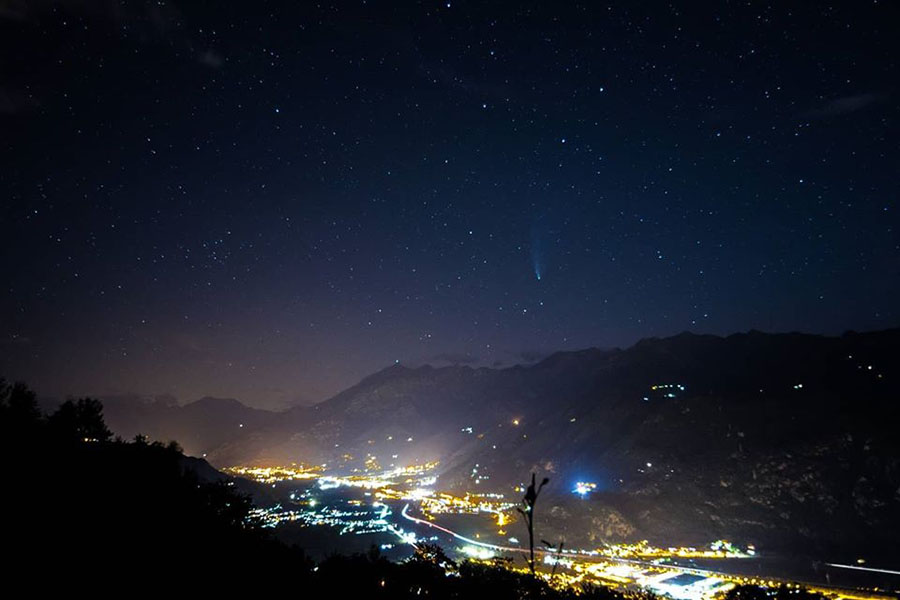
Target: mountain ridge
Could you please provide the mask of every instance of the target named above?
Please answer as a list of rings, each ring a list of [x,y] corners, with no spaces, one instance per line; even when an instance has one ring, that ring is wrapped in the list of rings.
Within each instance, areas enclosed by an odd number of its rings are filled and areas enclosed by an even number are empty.
[[[550,533],[589,544],[649,538],[662,543],[701,543],[724,537],[774,547],[848,548],[850,552],[892,543],[886,533],[900,527],[900,449],[889,424],[900,394],[900,329],[831,336],[748,332],[724,336],[686,334],[643,340],[626,349],[558,351],[535,364],[497,369],[459,365],[442,367],[390,365],[320,404],[272,414],[223,436],[205,452],[212,465],[309,463],[350,471],[372,458],[384,467],[438,459],[441,488],[462,492],[483,489],[514,495],[513,489],[532,471],[549,474]],[[584,502],[569,492],[577,479],[597,482],[598,491]]]

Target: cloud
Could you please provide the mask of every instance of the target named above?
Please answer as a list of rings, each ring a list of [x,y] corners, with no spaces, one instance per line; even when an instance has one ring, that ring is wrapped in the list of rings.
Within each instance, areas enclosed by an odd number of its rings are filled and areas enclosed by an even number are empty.
[[[22,2],[14,2],[6,0],[4,1],[0,1],[0,19],[3,19],[17,21],[23,21],[27,19],[27,5]]]
[[[524,362],[528,363],[537,362],[545,358],[549,355],[547,352],[537,351],[529,351],[525,350],[514,354],[515,358]]]
[[[182,13],[172,1],[164,2],[122,2],[118,0],[0,0],[0,20],[12,21],[40,25],[45,19],[61,14],[75,15],[82,19],[90,19],[92,28],[98,26],[116,32],[127,30],[129,38],[135,39],[143,43],[153,42],[157,43],[161,42],[177,46],[185,46],[191,51],[193,47],[192,40],[186,30]],[[39,31],[36,27],[29,30],[36,35]]]
[[[35,108],[38,104],[37,100],[31,95],[18,90],[0,88],[0,114],[14,114]]]
[[[0,19],[19,21],[37,21],[44,15],[60,11],[97,17],[105,19],[118,26],[125,24],[134,25],[145,25],[161,34],[181,27],[181,13],[169,2],[122,3],[115,0],[0,0]]]
[[[44,26],[52,30],[54,14],[74,15],[90,23],[91,28],[122,35],[127,31],[127,38],[138,44],[155,46],[166,51],[174,51],[196,60],[198,64],[215,69],[221,68],[225,62],[224,56],[210,48],[201,51],[203,44],[198,43],[185,27],[183,14],[173,2],[122,2],[118,0],[0,0],[0,23],[30,37],[33,43],[41,44]],[[41,107],[41,95],[46,93],[45,87],[35,80],[34,72],[40,72],[45,69],[37,69],[32,72],[22,71],[20,75],[21,81],[4,80],[0,86],[0,117],[19,114]],[[44,56],[43,60],[50,60],[50,56]]]
[[[872,105],[886,100],[888,96],[886,94],[874,93],[865,93],[855,95],[839,97],[831,100],[823,105],[811,110],[805,114],[806,117],[813,118],[829,118],[848,114],[860,111]]]
[[[480,359],[477,357],[463,353],[444,352],[436,355],[427,360],[427,362],[447,362],[455,365],[460,364],[465,364],[469,365],[478,363]]]
[[[198,61],[202,64],[215,69],[221,68],[224,63],[224,58],[216,52],[212,50],[207,50],[198,57]]]
[[[7,337],[0,338],[0,345],[19,346],[30,346],[33,342],[32,338],[25,336],[17,334],[12,334]]]

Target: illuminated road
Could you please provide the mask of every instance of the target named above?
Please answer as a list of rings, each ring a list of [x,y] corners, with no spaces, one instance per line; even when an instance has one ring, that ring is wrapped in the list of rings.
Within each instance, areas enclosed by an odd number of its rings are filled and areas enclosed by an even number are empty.
[[[420,476],[435,465],[403,467],[374,477],[369,475],[327,476],[308,468],[235,467],[230,471],[274,486],[279,481],[293,482],[287,511],[277,504],[274,508],[257,510],[268,528],[283,522],[301,521],[301,525],[327,525],[340,528],[340,533],[388,533],[400,539],[404,545],[413,546],[441,536],[420,535],[425,531],[436,531],[465,544],[459,551],[472,557],[487,558],[494,552],[528,556],[529,550],[514,540],[516,546],[501,545],[470,538],[439,524],[410,514],[410,499],[427,503],[421,496],[425,495],[438,513],[463,514],[487,513],[500,515],[515,504],[495,501],[504,497],[498,494],[477,494],[460,498],[447,493],[436,493],[424,488],[406,489],[393,479],[409,483],[411,476]],[[660,558],[720,558],[692,549],[670,549],[667,554],[649,546],[650,553],[640,558],[627,558],[598,551],[539,547],[533,553],[545,563],[563,561],[575,574],[570,577],[575,582],[587,577],[601,581],[633,586],[676,596],[695,584],[671,583],[674,574],[692,574],[701,578],[694,591],[703,598],[728,584],[750,584],[771,588],[781,584],[801,584],[811,590],[839,598],[868,600],[889,598],[878,588],[896,589],[894,584],[875,579],[862,590],[852,577],[835,586],[825,573],[828,582],[759,575],[763,563],[756,564],[755,574],[748,573],[748,567],[729,561],[715,564],[710,568],[659,562]],[[835,563],[813,563],[814,577],[822,577],[815,564],[843,569],[893,576],[900,575],[900,571]],[[740,559],[748,555],[735,551],[719,551],[718,542],[710,546],[723,558]],[[344,486],[355,489],[348,498],[336,491],[336,497],[329,497],[327,492]],[[405,531],[400,520],[393,516],[398,513],[416,528]],[[374,513],[363,508],[373,495],[378,499],[370,505],[379,510]],[[420,481],[421,485],[433,485],[436,478],[430,477],[428,482]],[[792,570],[805,573],[804,579],[810,574],[798,566]],[[498,515],[497,525],[505,525],[505,519]],[[785,573],[784,565],[776,564],[775,568]],[[352,508],[336,505],[349,502]],[[323,503],[319,496],[324,493],[327,501]],[[394,544],[384,544],[382,548],[393,548]],[[303,484],[299,480],[319,480]],[[613,546],[610,553],[616,553],[619,548]],[[416,531],[419,526],[428,529]]]
[[[400,514],[406,519],[421,525],[425,525],[431,528],[437,529],[469,544],[495,550],[499,550],[513,552],[522,552],[527,553],[529,550],[518,547],[501,546],[493,544],[478,541],[464,536],[446,528],[429,521],[410,516],[408,513],[409,504],[406,504]],[[536,554],[540,553],[545,554],[549,553],[542,550],[535,549]]]
[[[843,564],[833,563],[825,563],[826,565],[835,567],[839,568],[857,570],[871,572],[888,574],[895,575],[900,575],[900,571],[876,568],[864,567],[860,566]]]
[[[474,540],[431,522],[408,515],[409,504],[406,504],[400,514],[406,519],[415,523],[439,530],[469,544],[494,550],[509,552],[526,553],[530,552],[527,548],[498,545]],[[614,557],[608,557],[595,552],[583,552],[572,550],[565,550],[560,553],[554,550],[547,550],[535,548],[534,553],[538,555],[556,555],[592,559],[596,561],[610,561],[647,567],[660,568],[660,566],[647,561]],[[710,576],[728,576],[727,574],[705,569],[667,565],[663,568],[694,574]]]
[[[562,557],[587,559],[593,563],[608,562],[622,563],[645,568],[662,569],[708,577],[714,577],[725,580],[734,581],[741,578],[729,573],[694,567],[687,567],[669,564],[661,565],[647,561],[605,556],[599,553],[583,552],[572,550],[566,550],[561,553],[554,551],[535,548],[534,553],[538,555],[558,555]],[[524,548],[498,545],[471,539],[438,524],[411,516],[408,512],[408,502],[401,511],[401,516],[414,523],[436,529],[468,544],[499,551],[528,554],[528,549]],[[887,596],[861,594],[855,590],[837,587],[824,587],[819,583],[784,579],[773,577],[768,577],[764,579],[784,583],[800,583],[806,585],[810,590],[833,594],[837,592],[841,598],[883,598]],[[892,574],[900,574],[898,571],[827,563],[831,566]]]

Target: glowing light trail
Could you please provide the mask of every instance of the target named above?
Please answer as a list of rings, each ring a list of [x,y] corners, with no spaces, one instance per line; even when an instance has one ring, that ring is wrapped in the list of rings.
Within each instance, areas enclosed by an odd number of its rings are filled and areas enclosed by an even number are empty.
[[[894,575],[900,575],[900,571],[877,568],[864,567],[855,565],[840,564],[834,563],[825,563],[826,565],[841,568],[865,571],[882,573]]]

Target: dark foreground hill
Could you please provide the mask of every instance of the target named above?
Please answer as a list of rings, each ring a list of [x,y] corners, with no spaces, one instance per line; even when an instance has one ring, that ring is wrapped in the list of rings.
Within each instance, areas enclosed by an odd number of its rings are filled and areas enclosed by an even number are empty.
[[[722,337],[685,334],[665,339],[649,339],[623,350],[589,350],[556,354],[534,365],[499,370],[458,367],[411,369],[396,365],[312,408],[294,409],[222,437],[225,441],[206,452],[214,465],[303,462],[353,467],[374,456],[382,466],[432,459],[441,461],[441,486],[457,489],[499,491],[515,497],[513,489],[532,469],[550,476],[550,532],[578,545],[646,539],[662,544],[698,544],[724,538],[770,550],[800,550],[819,556],[897,555],[894,532],[900,529],[900,451],[894,414],[900,395],[900,330],[831,336],[749,333]],[[569,493],[579,479],[597,483],[597,492],[582,500]]]
[[[466,598],[570,600],[576,597],[597,600],[623,600],[624,594],[604,587],[556,590],[543,581],[496,565],[451,562],[438,546],[420,545],[410,560],[398,564],[386,561],[375,548],[366,555],[332,556],[314,566],[299,549],[271,539],[249,517],[250,499],[234,490],[237,483],[198,459],[185,458],[176,443],[165,445],[139,438],[131,442],[113,441],[102,417],[102,404],[90,399],[66,402],[48,418],[40,414],[32,393],[22,385],[9,386],[0,378],[0,463],[6,485],[0,504],[0,529],[3,533],[3,583],[9,597],[52,595],[62,591],[68,596],[110,598],[156,596],[247,597],[276,593],[302,597],[462,599]]]

